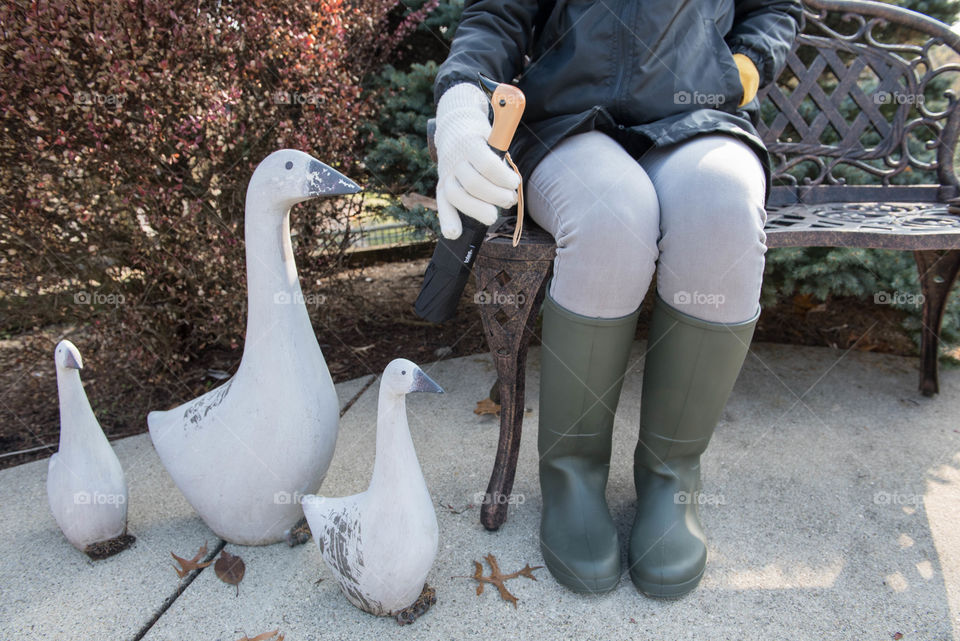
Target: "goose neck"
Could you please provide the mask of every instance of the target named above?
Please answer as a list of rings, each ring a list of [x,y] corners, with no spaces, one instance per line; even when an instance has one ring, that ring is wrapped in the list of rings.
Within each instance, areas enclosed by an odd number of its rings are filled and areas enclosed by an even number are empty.
[[[248,304],[247,343],[260,342],[275,332],[285,330],[278,326],[291,316],[301,323],[310,323],[304,305],[290,237],[290,210],[275,204],[261,203],[254,197],[248,199],[245,216],[245,233]]]
[[[410,479],[415,480],[421,473],[409,429],[404,396],[382,389],[379,396],[375,460],[371,487],[377,486],[391,489],[403,484]]]
[[[75,444],[89,443],[91,439],[102,436],[102,432],[92,410],[82,384],[79,371],[74,369],[64,369],[58,368],[57,377],[59,399],[60,431],[59,447],[61,451]]]

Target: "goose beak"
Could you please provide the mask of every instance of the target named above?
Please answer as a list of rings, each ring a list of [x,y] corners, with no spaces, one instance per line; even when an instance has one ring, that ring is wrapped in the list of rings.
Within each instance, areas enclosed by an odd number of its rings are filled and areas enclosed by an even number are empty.
[[[321,162],[314,159],[310,161],[308,166],[307,187],[306,192],[308,197],[324,197],[353,194],[363,190],[360,186],[342,174]]]
[[[82,359],[78,351],[72,350],[68,350],[64,359],[64,364],[66,368],[79,370],[83,369]]]
[[[407,393],[418,392],[444,393],[444,390],[434,381],[421,370],[418,367],[413,374],[413,383]]]

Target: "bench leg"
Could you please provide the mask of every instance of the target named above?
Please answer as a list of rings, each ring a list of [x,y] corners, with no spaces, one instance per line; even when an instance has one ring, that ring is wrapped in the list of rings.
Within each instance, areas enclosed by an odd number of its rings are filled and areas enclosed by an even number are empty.
[[[498,388],[500,408],[500,431],[495,461],[480,513],[481,524],[488,530],[495,531],[505,522],[513,486],[519,452],[524,411],[526,354],[529,341],[527,340],[516,355],[496,355],[498,378],[495,384]]]
[[[544,297],[546,280],[552,263],[548,261],[507,261],[487,260],[481,255],[477,262],[477,291],[489,293],[489,303],[481,306],[481,316],[488,345],[494,357],[497,373],[500,408],[500,433],[494,465],[481,510],[480,521],[487,530],[496,531],[506,520],[518,458],[524,410],[525,369],[528,346],[535,329],[536,318]]]
[[[923,303],[920,375],[919,389],[924,396],[932,396],[939,392],[938,371],[939,337],[944,311],[950,291],[960,268],[960,250],[923,250],[914,252],[924,299]]]

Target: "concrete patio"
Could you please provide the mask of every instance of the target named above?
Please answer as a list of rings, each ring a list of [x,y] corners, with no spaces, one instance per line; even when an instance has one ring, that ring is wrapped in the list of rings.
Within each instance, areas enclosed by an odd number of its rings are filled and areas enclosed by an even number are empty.
[[[930,400],[916,393],[916,359],[817,348],[756,344],[704,460],[703,519],[711,544],[708,568],[699,590],[677,601],[654,601],[638,594],[626,576],[613,593],[598,597],[579,596],[560,587],[545,570],[536,570],[537,582],[518,577],[507,586],[520,599],[515,609],[490,586],[477,596],[472,562],[494,553],[505,573],[542,562],[537,535],[540,495],[535,472],[539,354],[532,349],[528,369],[525,431],[509,520],[498,533],[487,533],[478,522],[475,494],[484,490],[496,445],[498,421],[472,411],[495,377],[487,354],[444,361],[423,367],[448,393],[408,397],[410,429],[436,506],[440,529],[440,551],[428,582],[437,589],[438,604],[410,627],[367,615],[348,604],[322,562],[316,546],[225,547],[245,560],[246,574],[238,589],[219,581],[211,566],[180,581],[172,568],[171,551],[189,559],[206,540],[212,558],[224,545],[195,514],[159,463],[147,434],[114,443],[130,484],[129,529],[138,538],[131,550],[95,563],[68,545],[48,510],[45,487],[47,460],[0,471],[0,639],[230,641],[280,628],[288,641],[323,639],[748,639],[887,640],[960,640],[960,371],[943,371],[940,396]],[[377,385],[368,377],[337,385],[341,404],[353,403],[343,417],[337,452],[321,494],[342,495],[365,490],[373,464]],[[636,343],[618,415],[608,499],[625,541],[633,514],[631,460],[637,430],[644,344]]]

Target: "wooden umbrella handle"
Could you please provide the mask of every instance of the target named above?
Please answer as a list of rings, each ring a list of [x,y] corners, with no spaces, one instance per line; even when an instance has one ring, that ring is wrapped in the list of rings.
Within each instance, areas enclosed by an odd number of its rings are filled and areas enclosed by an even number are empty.
[[[517,87],[506,84],[500,84],[491,97],[491,102],[494,114],[493,128],[488,138],[488,144],[501,152],[506,152],[512,141],[522,116],[525,105],[525,96]]]
[[[512,85],[500,83],[485,76],[481,73],[478,77],[480,86],[490,98],[494,116],[492,130],[488,138],[488,144],[502,155],[506,153],[511,143],[522,116],[525,106],[525,97],[520,89]]]

